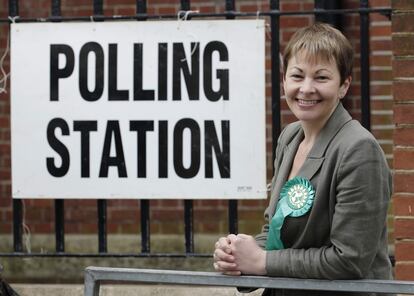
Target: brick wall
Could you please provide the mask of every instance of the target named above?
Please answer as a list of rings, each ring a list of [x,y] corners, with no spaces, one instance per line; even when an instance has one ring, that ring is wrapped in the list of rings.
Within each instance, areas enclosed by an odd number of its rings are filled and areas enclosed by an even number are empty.
[[[12,217],[11,212],[11,199],[10,194],[11,190],[10,173],[10,128],[9,119],[10,109],[9,96],[5,93],[1,93],[0,96],[0,233],[10,233]],[[4,55],[8,32],[8,25],[6,24],[0,23],[0,59]],[[7,17],[8,13],[7,12],[8,6],[5,0],[0,0],[0,17],[3,18]],[[9,70],[9,60],[7,56],[4,62],[4,69],[8,74]],[[3,77],[3,75],[0,71],[0,81]]]
[[[372,128],[374,134],[380,142],[392,165],[392,125],[393,103],[391,93],[391,41],[390,32],[391,24],[386,16],[372,14],[370,32],[371,60]],[[11,233],[12,225],[10,174],[10,148],[9,97],[8,93],[0,96],[0,233]],[[194,201],[195,233],[218,233],[223,234],[227,232],[227,201]],[[140,220],[139,201],[123,200],[110,200],[108,204],[108,232],[113,233],[140,233]],[[170,221],[180,221],[183,216],[183,202],[178,200],[167,201],[161,200],[150,201],[151,211],[151,232],[156,233],[184,233],[184,225]],[[67,200],[65,204],[65,230],[69,233],[93,233],[97,232],[96,217],[96,201],[75,201]],[[54,231],[54,202],[49,200],[25,200],[25,221],[33,233],[49,233]],[[256,233],[260,229],[263,211],[268,201],[239,201],[239,232]],[[313,23],[313,16],[285,16],[280,18],[282,48],[298,28]],[[20,1],[20,16],[43,17],[50,15],[50,0],[37,0],[35,1]],[[62,0],[62,16],[80,15],[87,16],[93,14],[92,0]],[[104,15],[126,15],[135,14],[135,0],[104,0]],[[360,102],[358,54],[357,55],[352,89],[345,104],[356,118],[360,118]],[[148,0],[147,6],[149,14],[176,14],[179,9],[179,1],[155,0]],[[270,71],[268,67],[266,82],[267,106],[267,117],[268,177],[270,180],[272,171],[271,162],[271,132]],[[343,22],[346,34],[358,49],[359,43],[359,16],[346,16]],[[224,12],[224,1],[193,0],[190,8],[202,12]],[[236,0],[236,10],[254,12],[269,10],[269,1],[255,0]],[[282,11],[313,10],[314,0],[281,0],[280,5]],[[4,53],[8,28],[8,24],[0,24],[0,54]],[[284,125],[295,120],[282,99],[282,124]],[[8,0],[0,0],[0,17],[6,17],[8,13]],[[390,0],[370,0],[370,7],[390,6]],[[360,2],[356,0],[343,0],[344,8],[357,8]],[[267,64],[270,68],[270,40],[267,36]],[[7,72],[9,62],[7,57],[5,64]]]
[[[392,3],[394,11],[393,16],[392,32],[393,46],[393,70],[394,118],[395,127],[394,136],[394,166],[395,170],[394,179],[394,197],[395,231],[396,278],[403,280],[414,280],[414,164],[414,29],[414,1],[404,0],[393,0]]]

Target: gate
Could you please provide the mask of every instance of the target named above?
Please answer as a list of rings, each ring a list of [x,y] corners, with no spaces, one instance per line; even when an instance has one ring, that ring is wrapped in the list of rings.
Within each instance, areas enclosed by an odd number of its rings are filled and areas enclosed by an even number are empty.
[[[181,18],[191,19],[198,18],[219,18],[231,20],[238,18],[254,18],[263,17],[269,19],[269,32],[271,40],[279,40],[280,18],[297,15],[314,15],[316,21],[328,22],[340,28],[341,24],[338,20],[338,16],[354,14],[359,15],[360,21],[360,65],[361,119],[362,125],[369,130],[371,128],[369,60],[369,14],[382,14],[391,17],[391,8],[369,8],[368,0],[359,0],[359,8],[351,9],[339,9],[337,1],[314,0],[314,10],[284,12],[280,10],[280,4],[278,0],[269,0],[269,11],[246,12],[236,11],[236,5],[235,0],[224,0],[225,12],[217,13],[202,13],[191,11],[191,0],[181,0],[180,4],[181,10],[178,14],[163,14],[155,15],[147,13],[147,0],[136,0],[136,15],[116,15],[108,16],[104,15],[104,5],[103,0],[93,0],[93,16],[84,16],[62,17],[61,12],[61,0],[51,0],[51,15],[46,18],[31,18],[19,17],[19,0],[9,0],[9,17],[0,19],[0,23],[21,22],[53,22],[134,20],[138,21]],[[98,226],[98,253],[65,253],[65,239],[64,218],[65,204],[64,200],[58,199],[54,201],[55,219],[55,238],[56,242],[55,253],[28,253],[23,251],[23,210],[22,199],[13,199],[13,251],[5,253],[0,253],[0,257],[185,257],[189,256],[204,257],[210,257],[210,254],[198,254],[194,252],[193,211],[193,200],[184,200],[184,216],[185,254],[164,254],[152,253],[150,247],[150,205],[149,200],[140,200],[141,222],[141,253],[126,254],[108,253],[107,248],[107,200],[97,200]],[[275,149],[278,136],[281,130],[280,77],[280,63],[279,58],[280,46],[279,42],[271,42],[271,95],[273,152]],[[238,200],[228,200],[228,233],[238,233]]]

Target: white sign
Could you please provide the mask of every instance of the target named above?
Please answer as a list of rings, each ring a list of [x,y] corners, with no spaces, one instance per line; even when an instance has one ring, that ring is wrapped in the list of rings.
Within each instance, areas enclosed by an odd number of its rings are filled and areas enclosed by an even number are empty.
[[[224,20],[220,21],[183,21],[79,23],[27,23],[11,24],[11,111],[12,153],[12,194],[14,198],[70,198],[221,199],[241,199],[266,198],[265,123],[265,55],[264,24],[262,20]]]

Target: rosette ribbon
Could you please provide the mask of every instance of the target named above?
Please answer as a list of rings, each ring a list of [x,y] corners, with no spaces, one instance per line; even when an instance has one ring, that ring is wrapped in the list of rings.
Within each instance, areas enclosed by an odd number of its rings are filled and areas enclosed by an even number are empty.
[[[311,208],[313,204],[315,193],[315,191],[312,185],[308,179],[301,177],[295,177],[285,183],[281,190],[280,197],[276,211],[270,222],[268,237],[266,244],[266,250],[277,250],[284,249],[284,246],[280,236],[280,232],[283,225],[284,221],[287,216],[298,217],[305,215]]]

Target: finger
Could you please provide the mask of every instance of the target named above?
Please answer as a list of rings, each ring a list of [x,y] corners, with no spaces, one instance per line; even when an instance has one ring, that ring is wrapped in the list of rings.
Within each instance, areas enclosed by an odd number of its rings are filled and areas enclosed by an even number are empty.
[[[217,269],[215,270],[224,271],[237,271],[237,265],[235,263],[231,263],[223,261],[218,261],[214,263],[217,264]]]
[[[238,234],[237,237],[239,239],[249,239],[251,236],[250,235],[242,234]]]
[[[220,271],[219,268],[218,264],[215,262],[214,261],[213,266],[216,271]]]
[[[227,238],[231,244],[233,242],[237,239],[237,236],[234,234],[229,234],[227,237]]]
[[[216,249],[213,255],[214,260],[215,262],[219,261],[234,262],[235,260],[234,256],[229,254],[224,251],[220,249]]]
[[[219,263],[215,262],[214,264],[213,262],[213,266],[216,271],[221,272],[225,275],[236,276],[237,276],[241,275],[241,271],[235,270],[224,270],[220,267]]]
[[[218,241],[220,247],[226,246],[230,243],[226,237],[220,237]]]
[[[219,249],[220,249],[229,254],[231,253],[230,243],[227,238],[223,237],[219,239],[219,241],[215,244],[217,245],[216,250]]]

